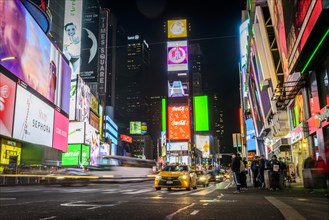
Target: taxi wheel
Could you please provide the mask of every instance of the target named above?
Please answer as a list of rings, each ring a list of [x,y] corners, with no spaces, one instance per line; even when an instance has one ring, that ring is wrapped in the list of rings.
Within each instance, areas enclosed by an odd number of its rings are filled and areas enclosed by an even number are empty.
[[[155,187],[156,190],[161,190],[161,187]]]
[[[171,187],[168,187],[169,192],[171,189]]]

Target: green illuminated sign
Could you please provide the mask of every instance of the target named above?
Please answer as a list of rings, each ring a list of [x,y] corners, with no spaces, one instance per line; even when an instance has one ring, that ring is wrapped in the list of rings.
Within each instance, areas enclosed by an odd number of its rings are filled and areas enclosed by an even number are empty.
[[[68,146],[68,151],[66,153],[62,153],[62,166],[75,166],[79,165],[80,152],[81,148],[81,144],[71,144],[69,145]]]
[[[130,121],[130,134],[139,134],[143,133],[141,131],[141,122],[136,122],[132,121],[131,123]]]
[[[81,163],[83,166],[87,166],[89,165],[90,151],[90,146],[88,145],[82,145],[81,154],[82,154],[81,157],[82,161],[81,159]]]
[[[166,99],[162,99],[162,131],[166,131]]]
[[[208,107],[208,96],[196,96],[193,98],[194,116],[194,128],[196,132],[199,131],[209,131],[209,126]]]

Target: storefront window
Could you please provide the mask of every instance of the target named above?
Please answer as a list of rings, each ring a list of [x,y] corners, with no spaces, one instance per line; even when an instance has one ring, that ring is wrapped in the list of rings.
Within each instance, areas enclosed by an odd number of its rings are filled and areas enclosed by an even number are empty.
[[[319,100],[320,104],[320,108],[322,108],[329,104],[329,82],[328,84],[329,77],[329,56],[328,56],[323,64],[322,64],[317,72],[318,84]]]

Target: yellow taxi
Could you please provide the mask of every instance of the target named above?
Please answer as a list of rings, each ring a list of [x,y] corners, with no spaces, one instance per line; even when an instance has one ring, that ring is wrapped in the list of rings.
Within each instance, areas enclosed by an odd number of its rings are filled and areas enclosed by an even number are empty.
[[[161,190],[161,188],[166,188],[171,191],[171,188],[186,188],[186,190],[190,190],[191,188],[196,189],[197,187],[197,176],[194,170],[193,170],[187,165],[168,165],[155,177],[154,186],[156,190]]]

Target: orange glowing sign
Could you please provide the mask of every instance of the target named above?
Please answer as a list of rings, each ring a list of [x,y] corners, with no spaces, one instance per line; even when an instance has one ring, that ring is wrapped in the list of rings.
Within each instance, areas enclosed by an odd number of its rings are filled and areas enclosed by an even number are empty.
[[[189,140],[190,138],[190,119],[189,114],[190,116],[189,106],[169,106],[168,109],[168,126],[169,130],[168,134],[169,136],[169,140]]]

